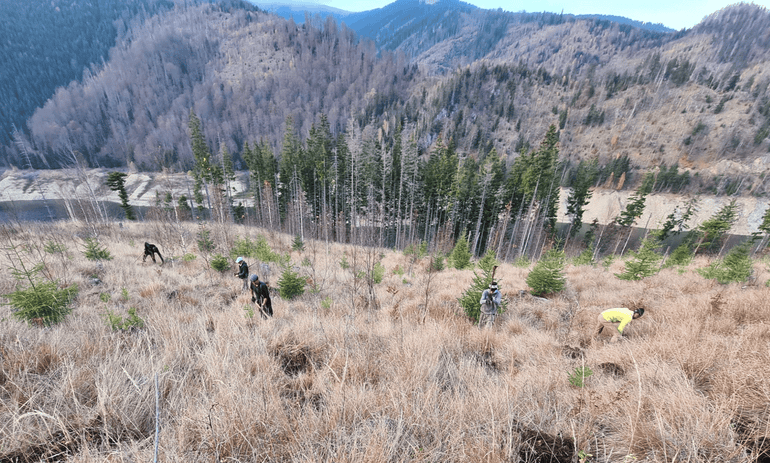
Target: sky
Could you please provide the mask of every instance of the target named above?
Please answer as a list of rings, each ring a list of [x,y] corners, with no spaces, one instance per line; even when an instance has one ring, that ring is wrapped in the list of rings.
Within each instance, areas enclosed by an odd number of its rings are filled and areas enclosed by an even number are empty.
[[[547,12],[571,14],[600,14],[621,16],[643,22],[660,23],[667,27],[677,30],[693,27],[705,17],[725,7],[740,2],[736,0],[625,0],[621,1],[591,0],[569,1],[557,0],[464,0],[463,1],[485,9],[494,9],[501,8],[506,11]],[[320,4],[352,12],[365,11],[380,8],[395,0],[300,0],[306,4]],[[770,9],[770,0],[756,0],[748,3],[753,3]]]

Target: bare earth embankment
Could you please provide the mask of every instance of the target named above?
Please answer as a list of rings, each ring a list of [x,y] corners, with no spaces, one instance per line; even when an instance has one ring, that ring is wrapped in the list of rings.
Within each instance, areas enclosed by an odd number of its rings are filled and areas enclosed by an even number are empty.
[[[291,301],[273,296],[274,319],[249,317],[250,300],[230,270],[221,274],[207,268],[205,256],[194,247],[198,226],[150,222],[91,226],[75,223],[2,226],[4,247],[17,245],[26,264],[44,262],[43,274],[80,288],[66,321],[46,329],[13,319],[11,307],[0,306],[0,461],[128,462],[153,460],[170,462],[253,461],[397,462],[406,461],[575,462],[581,454],[594,462],[766,462],[770,457],[770,290],[764,284],[770,277],[767,261],[755,261],[756,284],[719,285],[694,273],[707,262],[701,258],[683,270],[668,269],[635,283],[615,278],[624,265],[566,267],[567,290],[544,301],[518,295],[529,269],[504,264],[497,270],[502,291],[510,303],[494,329],[480,332],[463,314],[456,300],[471,283],[474,271],[448,269],[428,274],[426,259],[412,263],[409,256],[387,250],[346,246],[307,240],[304,252],[291,251],[292,237],[240,226],[207,224],[218,251],[226,255],[236,238],[264,236],[274,252],[290,253],[292,266],[309,281],[305,295]],[[643,303],[646,315],[628,326],[625,340],[616,344],[590,338],[601,309]],[[95,233],[114,259],[95,263],[84,258],[82,237]],[[144,322],[142,330],[112,331],[106,313],[125,315],[131,307]],[[141,260],[143,241],[158,243],[167,260],[164,266]],[[384,279],[370,290],[359,275],[377,260],[385,267]],[[16,283],[7,269],[17,257],[3,253],[0,293],[11,293]],[[266,275],[259,262],[248,262],[276,287],[281,274],[274,265]],[[585,366],[593,372],[576,385],[574,372]],[[50,254],[41,249],[51,243],[65,247],[67,252]]]
[[[0,212],[10,218],[14,217],[14,209],[24,209],[24,203],[36,202],[35,208],[44,210],[43,199],[64,202],[59,218],[67,218],[67,214],[79,215],[78,206],[63,201],[66,197],[71,203],[78,199],[87,202],[93,198],[118,205],[120,201],[117,192],[111,191],[105,184],[109,171],[105,169],[93,169],[80,173],[72,169],[57,170],[7,170],[0,177]],[[738,205],[738,217],[731,230],[732,234],[745,236],[757,231],[768,205],[768,199],[751,196],[739,197],[700,195],[696,197],[668,194],[653,194],[648,195],[644,213],[635,225],[644,228],[658,228],[676,208],[692,198],[697,199],[697,211],[689,222],[692,227],[708,219],[722,207],[735,198]],[[152,207],[169,192],[175,199],[183,195],[191,198],[192,178],[184,173],[161,173],[129,172],[125,182],[130,204],[136,207]],[[596,219],[602,224],[611,223],[627,205],[629,196],[634,192],[596,188],[586,208],[583,219],[585,225]],[[246,205],[253,205],[253,199],[249,193],[248,174],[241,172],[232,184],[234,198]],[[569,223],[566,213],[567,190],[562,189],[558,220],[563,223]]]

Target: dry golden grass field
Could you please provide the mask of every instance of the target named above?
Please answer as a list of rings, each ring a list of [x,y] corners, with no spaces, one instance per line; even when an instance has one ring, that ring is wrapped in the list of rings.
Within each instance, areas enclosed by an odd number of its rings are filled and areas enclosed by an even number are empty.
[[[708,263],[701,257],[683,271],[669,269],[634,283],[614,277],[624,266],[566,266],[567,290],[544,301],[521,295],[529,269],[502,264],[496,274],[509,307],[490,330],[479,330],[464,314],[456,299],[472,282],[474,270],[427,272],[427,259],[415,262],[400,252],[305,240],[305,251],[292,251],[292,236],[233,225],[208,225],[218,251],[225,255],[236,238],[264,236],[274,251],[291,255],[292,266],[310,283],[304,295],[289,302],[273,292],[274,319],[250,317],[251,302],[231,270],[221,273],[210,269],[195,246],[197,227],[148,222],[91,226],[73,223],[4,225],[0,295],[13,292],[17,284],[9,269],[21,255],[27,264],[44,263],[43,273],[64,285],[78,284],[79,292],[65,321],[47,328],[17,320],[10,305],[0,306],[0,461],[5,462],[498,462],[769,462],[770,458],[770,298],[768,262],[755,261],[756,283],[721,285],[694,272]],[[628,326],[623,341],[592,340],[597,314],[603,309],[637,304],[646,307],[645,315]],[[114,259],[96,262],[84,258],[82,238],[93,232]],[[370,290],[356,274],[375,259],[386,268],[383,281]],[[144,322],[142,329],[112,330],[107,312],[126,317],[131,307]],[[157,243],[167,262],[142,262],[143,242]],[[270,284],[275,289],[282,270],[271,263]],[[47,253],[41,249],[54,242],[66,253]],[[253,271],[260,271],[262,263],[247,259]],[[181,259],[187,253],[198,255],[193,261]]]

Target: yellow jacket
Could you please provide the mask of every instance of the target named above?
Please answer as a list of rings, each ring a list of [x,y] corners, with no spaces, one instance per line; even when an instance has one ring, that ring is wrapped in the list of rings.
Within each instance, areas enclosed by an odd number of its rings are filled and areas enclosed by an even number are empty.
[[[603,311],[601,314],[604,319],[609,322],[617,323],[619,322],[617,329],[621,333],[626,325],[633,320],[634,312],[627,308],[614,308]]]

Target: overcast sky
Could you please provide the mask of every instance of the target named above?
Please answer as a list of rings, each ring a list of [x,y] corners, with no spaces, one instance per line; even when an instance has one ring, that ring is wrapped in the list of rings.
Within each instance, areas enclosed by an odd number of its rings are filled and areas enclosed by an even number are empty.
[[[700,22],[704,17],[738,1],[722,0],[625,0],[610,2],[606,0],[583,0],[577,1],[559,0],[463,0],[466,2],[487,9],[501,8],[506,11],[547,12],[574,14],[600,14],[622,16],[642,22],[660,23],[672,29],[690,28]],[[383,7],[395,0],[299,0],[294,3],[322,4],[343,10],[354,12],[370,10]],[[770,8],[770,0],[756,0],[754,4]],[[251,0],[258,4],[263,2],[259,0]],[[281,0],[270,0],[275,3]]]

